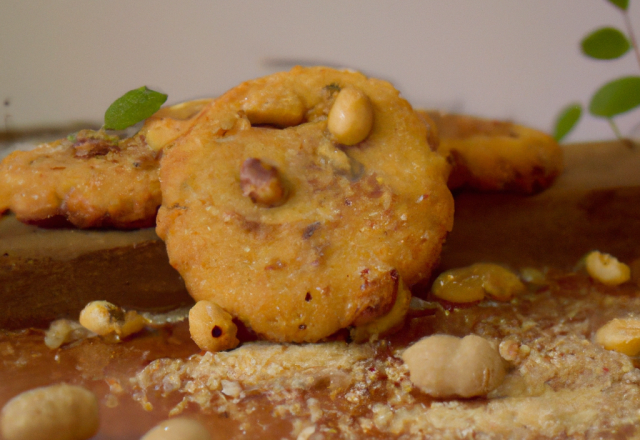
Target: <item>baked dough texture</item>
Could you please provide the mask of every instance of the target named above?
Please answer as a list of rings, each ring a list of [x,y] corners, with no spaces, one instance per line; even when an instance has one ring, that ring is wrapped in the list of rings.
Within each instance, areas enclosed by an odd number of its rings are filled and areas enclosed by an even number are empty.
[[[298,68],[241,84],[209,104],[186,135],[176,141],[163,155],[160,176],[163,200],[157,219],[157,234],[166,241],[171,264],[182,274],[190,294],[197,300],[210,300],[228,311],[262,337],[273,341],[314,342],[345,328],[367,324],[392,310],[401,280],[409,286],[428,277],[439,256],[444,238],[453,225],[453,198],[446,185],[448,166],[443,158],[429,149],[426,128],[412,108],[388,82],[368,78],[356,72],[319,67]],[[336,142],[327,127],[327,117],[337,94],[347,86],[366,94],[373,108],[373,126],[365,140],[349,147]],[[268,197],[261,197],[252,190],[265,187]],[[260,185],[265,179],[277,179],[277,185]]]
[[[563,157],[562,150],[555,140],[547,134],[537,130],[507,121],[493,120],[473,116],[430,111],[418,110],[417,112],[427,126],[435,125],[439,138],[437,151],[449,161],[452,167],[448,182],[450,189],[468,189],[482,191],[501,191],[528,194],[536,193],[548,188],[563,169]]]
[[[30,151],[16,151],[5,158],[0,165],[0,212],[11,210],[21,222],[44,226],[74,226],[80,228],[109,228],[130,229],[154,226],[156,214],[161,201],[160,184],[158,180],[159,160],[163,148],[188,129],[194,117],[208,100],[200,100],[180,104],[162,109],[146,121],[135,135],[122,139],[103,130],[82,130],[66,138],[43,144]]]

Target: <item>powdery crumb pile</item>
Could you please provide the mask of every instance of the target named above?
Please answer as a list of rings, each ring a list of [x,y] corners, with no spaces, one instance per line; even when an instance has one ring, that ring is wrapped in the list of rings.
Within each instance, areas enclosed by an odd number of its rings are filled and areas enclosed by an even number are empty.
[[[347,438],[421,438],[432,436],[439,438],[626,438],[638,433],[636,427],[640,421],[640,372],[627,355],[605,350],[592,342],[594,331],[605,321],[628,310],[639,310],[640,300],[632,289],[613,295],[581,277],[563,275],[530,292],[508,303],[486,302],[477,306],[446,311],[441,308],[435,315],[411,319],[402,335],[393,340],[364,344],[336,342],[306,345],[285,345],[266,343],[248,343],[233,351],[195,355],[187,359],[161,359],[154,361],[132,379],[136,399],[152,411],[154,399],[179,396],[182,400],[168,414],[177,415],[192,405],[204,413],[220,414],[238,421],[243,433],[267,432],[254,425],[258,412],[268,410],[270,417],[289,424],[289,437],[301,439]],[[410,383],[408,369],[399,357],[409,341],[431,333],[478,334],[496,343],[509,367],[506,381],[486,398],[442,400],[429,398]]]

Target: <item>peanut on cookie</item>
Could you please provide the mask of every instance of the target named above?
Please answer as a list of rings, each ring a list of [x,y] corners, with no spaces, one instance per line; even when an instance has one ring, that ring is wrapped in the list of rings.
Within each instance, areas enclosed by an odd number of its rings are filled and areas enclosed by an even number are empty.
[[[191,295],[198,301],[209,299],[263,337],[275,341],[313,342],[326,338],[340,329],[366,326],[392,312],[403,283],[409,286],[428,277],[439,256],[443,240],[453,224],[453,199],[446,185],[448,168],[445,160],[427,145],[427,129],[410,106],[388,82],[368,78],[356,72],[319,67],[297,69],[245,82],[210,103],[187,134],[164,152],[161,164],[162,205],[158,213],[157,232],[165,240],[172,265],[182,274]],[[397,318],[387,320],[397,326]]]

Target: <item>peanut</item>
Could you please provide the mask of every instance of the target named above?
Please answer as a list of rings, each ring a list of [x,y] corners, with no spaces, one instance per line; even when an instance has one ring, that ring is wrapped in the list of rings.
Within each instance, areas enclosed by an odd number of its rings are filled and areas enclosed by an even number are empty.
[[[409,368],[411,382],[424,392],[434,397],[445,398],[458,396],[466,398],[485,395],[499,386],[502,382],[506,374],[503,362],[497,350],[490,342],[483,338],[475,335],[470,335],[461,339],[453,336],[445,335],[435,335],[422,339],[405,350],[401,357]]]
[[[51,349],[55,349],[65,344],[96,335],[77,322],[65,319],[60,319],[52,322],[49,328],[46,332],[44,341],[46,346]]]
[[[373,124],[374,113],[372,104],[366,94],[359,90],[351,87],[347,87],[342,89],[338,94],[328,115],[328,129],[337,142],[346,145],[354,145],[366,139],[371,131]]]
[[[46,387],[38,388],[20,394],[9,401],[2,410],[1,424],[3,437],[7,440],[82,440],[91,438],[98,430],[99,422],[98,402],[94,394],[85,388],[62,383]]]
[[[432,286],[432,292],[437,298],[456,303],[464,303],[480,301],[487,295],[499,301],[507,301],[525,290],[525,286],[515,274],[499,265],[486,263],[478,263],[467,267],[447,271],[438,276]]]
[[[141,331],[147,324],[147,320],[135,311],[125,311],[119,307],[106,301],[93,301],[85,306],[85,308],[81,311],[79,320],[81,325],[87,329],[99,335],[104,336],[114,333],[119,337],[126,337],[134,333]]]
[[[595,337],[596,343],[608,350],[613,350],[631,356],[637,356],[640,352],[640,319],[634,318],[628,318],[626,319],[613,319],[606,324],[597,331]]]
[[[398,279],[398,290],[395,302],[391,310],[386,314],[378,318],[373,321],[363,325],[355,327],[350,331],[350,335],[353,341],[359,343],[367,341],[373,336],[379,335],[399,329],[403,324],[411,303],[412,298],[411,293],[402,280]]]
[[[237,331],[237,326],[233,323],[231,315],[215,303],[205,300],[200,300],[191,309],[189,313],[189,329],[192,338],[201,349],[213,352],[221,351],[234,348],[240,343],[236,337]]]
[[[593,279],[605,285],[614,286],[621,284],[630,280],[631,272],[629,266],[619,261],[614,257],[610,255],[596,251],[592,251],[587,256],[585,261],[587,271]]]

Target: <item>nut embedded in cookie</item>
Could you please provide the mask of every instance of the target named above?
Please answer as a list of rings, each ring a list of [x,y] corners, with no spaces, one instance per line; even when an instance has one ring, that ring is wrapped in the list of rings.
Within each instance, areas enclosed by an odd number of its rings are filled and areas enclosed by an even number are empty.
[[[265,339],[277,341],[312,342],[324,339],[341,329],[364,326],[390,313],[396,301],[399,279],[409,286],[427,277],[438,258],[444,238],[452,226],[453,199],[446,185],[448,168],[444,159],[429,149],[425,128],[411,107],[390,84],[351,71],[302,67],[240,84],[211,103],[190,130],[165,152],[161,163],[162,205],[159,211],[157,232],[166,242],[171,263],[182,275],[190,293],[197,301],[208,300],[218,305]],[[359,115],[362,103],[374,113],[368,122],[353,132],[357,135],[345,142],[329,125],[330,114],[346,89],[366,98],[354,107]]]
[[[276,168],[267,164],[256,158],[249,158],[243,162],[240,172],[240,177],[241,187],[244,195],[250,198],[255,203],[267,207],[277,206],[285,202],[287,192]]]

